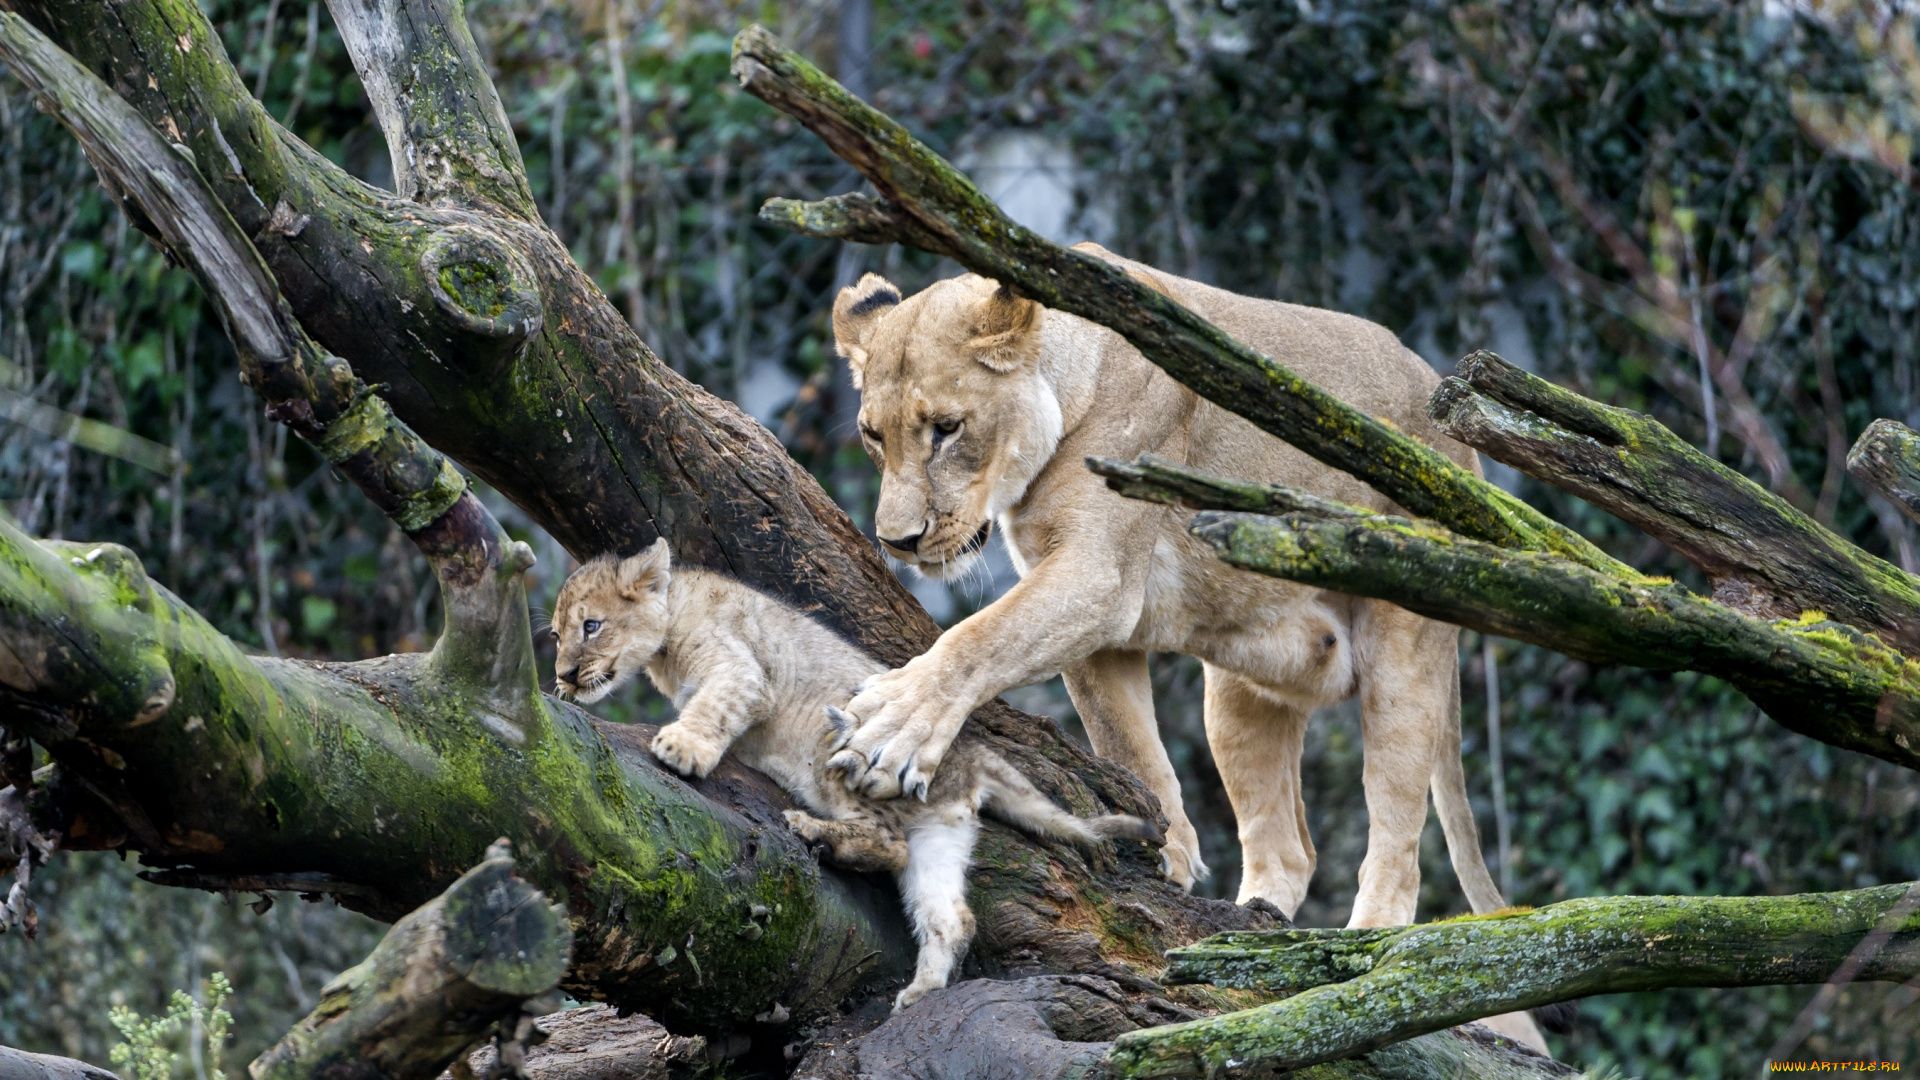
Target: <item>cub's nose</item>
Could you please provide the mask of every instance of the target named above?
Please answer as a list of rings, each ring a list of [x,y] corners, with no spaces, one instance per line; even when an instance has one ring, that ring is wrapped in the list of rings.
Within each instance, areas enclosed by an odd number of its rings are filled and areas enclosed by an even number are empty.
[[[923,530],[907,537],[895,539],[880,537],[881,541],[889,547],[908,552],[915,552],[925,532],[924,528]]]
[[[571,685],[576,683],[579,672],[578,666],[565,672],[560,673],[556,676],[558,682]]]

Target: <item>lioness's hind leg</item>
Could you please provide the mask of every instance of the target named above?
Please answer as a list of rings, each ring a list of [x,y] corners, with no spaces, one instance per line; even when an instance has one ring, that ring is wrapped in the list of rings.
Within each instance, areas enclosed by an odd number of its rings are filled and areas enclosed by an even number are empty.
[[[1360,679],[1364,757],[1363,781],[1369,818],[1368,847],[1359,872],[1359,886],[1349,923],[1351,927],[1406,925],[1414,920],[1420,882],[1419,845],[1427,814],[1428,789],[1441,729],[1451,723],[1452,669],[1458,662],[1456,631],[1380,601],[1364,601],[1363,632],[1372,639],[1359,651],[1376,658]]]
[[[1062,674],[1070,695],[1085,725],[1095,753],[1128,768],[1154,792],[1169,823],[1162,852],[1165,877],[1186,889],[1210,874],[1201,856],[1197,833],[1184,810],[1179,782],[1160,737],[1153,705],[1151,678],[1146,653],[1132,650],[1102,650]]]
[[[1282,703],[1236,674],[1205,664],[1204,720],[1209,746],[1237,819],[1244,868],[1237,902],[1244,904],[1258,896],[1274,904],[1292,918],[1305,896],[1315,868],[1316,852],[1308,829],[1302,790],[1301,769],[1304,735],[1311,715],[1307,708]]]
[[[825,845],[828,859],[835,864],[852,870],[898,872],[907,865],[909,850],[905,840],[895,831],[865,819],[838,821],[822,819],[800,810],[789,810],[783,813],[791,828],[808,841]]]

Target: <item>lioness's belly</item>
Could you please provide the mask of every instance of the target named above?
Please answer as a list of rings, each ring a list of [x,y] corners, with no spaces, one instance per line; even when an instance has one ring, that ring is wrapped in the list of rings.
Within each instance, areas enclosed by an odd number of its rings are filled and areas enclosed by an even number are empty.
[[[1176,536],[1163,536],[1156,545],[1147,581],[1141,619],[1128,646],[1139,650],[1184,653],[1241,676],[1289,702],[1312,707],[1344,699],[1353,693],[1352,601],[1320,590],[1229,567],[1188,537],[1182,528]]]

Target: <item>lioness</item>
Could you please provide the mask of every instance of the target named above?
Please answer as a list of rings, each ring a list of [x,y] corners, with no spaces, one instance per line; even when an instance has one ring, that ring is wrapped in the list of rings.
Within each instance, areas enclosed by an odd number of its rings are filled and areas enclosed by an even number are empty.
[[[742,762],[765,773],[807,809],[786,811],[788,825],[842,866],[895,873],[919,948],[913,980],[895,999],[896,1012],[944,985],[973,936],[974,920],[966,899],[966,871],[977,840],[981,809],[1032,834],[1094,847],[1116,837],[1159,842],[1158,827],[1126,814],[1080,819],[1057,806],[985,742],[963,731],[924,800],[872,801],[854,796],[827,768],[828,757],[851,733],[852,721],[836,708],[861,681],[885,667],[799,611],[740,582],[695,568],[675,569],[665,539],[625,560],[603,555],[570,574],[557,599],[552,627],[557,643],[556,690],[586,702],[597,701],[642,672],[674,702],[679,718],[659,730],[649,746],[654,756],[683,775],[706,776],[731,747]]]
[[[1431,783],[1456,872],[1476,913],[1503,905],[1484,865],[1460,765],[1457,630],[1380,602],[1339,595],[1230,568],[1185,530],[1189,512],[1116,496],[1083,463],[1087,456],[1157,455],[1227,476],[1278,482],[1381,511],[1391,504],[1359,480],[1321,464],[1178,384],[1110,329],[1022,298],[974,274],[942,281],[904,301],[894,285],[871,273],[838,296],[832,313],[836,345],[861,393],[859,432],[883,476],[874,525],[891,555],[939,579],[963,574],[998,521],[1022,580],[996,602],[948,630],[926,654],[867,681],[846,708],[862,725],[835,760],[856,788],[875,798],[924,791],[970,711],[1005,690],[1061,673],[1097,752],[1130,768],[1158,794],[1172,827],[1164,853],[1166,875],[1186,887],[1207,874],[1155,721],[1147,658],[1151,651],[1187,652],[1205,663],[1204,727],[1239,823],[1245,866],[1238,899],[1266,898],[1291,916],[1302,901],[1316,862],[1301,795],[1302,738],[1312,709],[1358,694],[1362,702],[1369,837],[1350,926],[1402,925],[1413,921],[1420,874],[1418,848]],[[1119,266],[1350,404],[1438,447],[1465,467],[1478,468],[1473,452],[1437,431],[1424,408],[1438,376],[1387,329],[1354,316],[1232,294],[1082,245],[1077,248]]]

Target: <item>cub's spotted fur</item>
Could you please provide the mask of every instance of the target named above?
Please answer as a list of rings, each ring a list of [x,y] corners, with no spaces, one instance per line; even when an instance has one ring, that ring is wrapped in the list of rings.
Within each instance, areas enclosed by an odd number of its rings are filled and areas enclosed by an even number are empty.
[[[1095,846],[1109,838],[1162,839],[1158,829],[1133,815],[1110,815],[1082,820],[1061,809],[977,736],[964,727],[931,785],[912,798],[876,802],[854,794],[825,765],[850,734],[851,723],[840,709],[864,680],[887,669],[832,632],[782,602],[730,578],[692,568],[674,568],[663,540],[625,560],[606,555],[582,566],[563,584],[552,621],[558,644],[557,689],[584,702],[597,701],[642,671],[674,702],[679,718],[659,731],[650,748],[658,759],[683,774],[706,776],[730,748],[742,762],[770,776],[806,809],[786,812],[790,826],[841,866],[894,872],[920,948],[913,981],[896,997],[896,1010],[945,985],[975,926],[965,899],[965,873],[977,840],[981,809],[1032,834]]]

